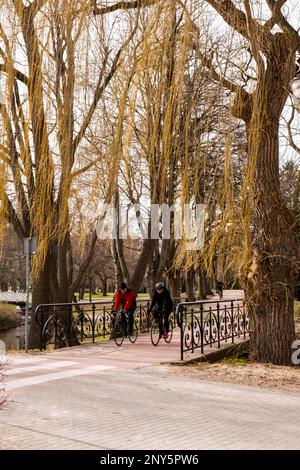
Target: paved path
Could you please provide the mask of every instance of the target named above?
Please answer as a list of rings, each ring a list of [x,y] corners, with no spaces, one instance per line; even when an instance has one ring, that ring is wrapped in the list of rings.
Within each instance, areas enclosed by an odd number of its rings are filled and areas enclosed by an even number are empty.
[[[172,345],[160,344],[157,349],[150,345],[149,338],[145,338],[133,345],[127,342],[120,348],[109,342],[102,345],[90,345],[56,351],[45,355],[16,357],[6,374],[5,380],[10,400],[5,408],[0,411],[0,449],[96,449],[100,450],[131,449],[300,449],[300,396],[260,390],[254,388],[210,382],[181,376],[169,371],[169,367],[159,364],[162,358],[166,360],[173,356]]]

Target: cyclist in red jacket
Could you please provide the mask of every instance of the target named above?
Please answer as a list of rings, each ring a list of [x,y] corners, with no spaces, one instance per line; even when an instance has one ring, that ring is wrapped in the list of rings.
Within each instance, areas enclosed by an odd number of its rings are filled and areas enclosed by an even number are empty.
[[[119,287],[116,291],[114,299],[114,310],[116,313],[121,306],[122,311],[128,315],[128,322],[129,334],[133,334],[133,329],[134,313],[136,309],[136,297],[137,295],[135,290],[128,288],[126,283],[122,282]],[[125,320],[125,315],[123,316],[124,320]]]

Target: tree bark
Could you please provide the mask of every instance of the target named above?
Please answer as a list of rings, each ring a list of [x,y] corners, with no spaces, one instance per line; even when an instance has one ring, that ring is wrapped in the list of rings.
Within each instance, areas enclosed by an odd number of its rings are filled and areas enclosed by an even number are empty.
[[[103,296],[107,296],[107,277],[105,276],[101,276],[102,293]]]
[[[137,290],[139,289],[143,281],[152,252],[153,246],[153,240],[149,238],[150,239],[147,239],[143,240],[143,245],[142,250],[135,269],[130,282],[131,287]]]
[[[263,131],[263,135],[258,154],[258,166],[255,176],[255,196],[253,200],[253,258],[251,270],[246,281],[246,296],[251,322],[252,359],[259,362],[271,362],[275,364],[291,364],[291,345],[295,335],[293,313],[294,288],[296,277],[296,259],[297,248],[294,234],[292,217],[283,202],[279,187],[278,154],[278,128],[265,124]]]
[[[79,300],[84,300],[84,297],[85,291],[87,280],[87,276],[84,276],[82,280],[81,286],[79,292]]]
[[[50,253],[48,253],[45,263],[33,287],[32,294],[32,305],[30,325],[29,334],[29,349],[36,349],[40,348],[40,336],[41,332],[40,325],[36,322],[35,310],[38,305],[52,303],[54,299],[53,298],[50,280],[50,271],[52,268],[52,262]]]
[[[117,248],[116,244],[117,242],[114,238],[111,243],[111,250],[114,263],[115,273],[115,287],[119,285],[122,282],[123,278],[122,271],[118,255]]]
[[[193,302],[195,299],[195,274],[194,269],[190,269],[190,270],[186,272],[185,278],[186,284],[186,293],[188,301]]]
[[[168,273],[168,280],[170,289],[171,297],[173,298],[180,299],[181,295],[181,279],[179,270],[176,270],[176,271]]]
[[[298,270],[299,249],[296,241],[293,218],[283,200],[280,188],[279,167],[279,119],[287,97],[287,86],[288,72],[287,68],[289,51],[286,43],[279,40],[282,35],[278,35],[277,46],[268,59],[268,66],[264,77],[257,83],[256,98],[256,105],[253,111],[251,120],[248,126],[249,138],[249,169],[254,168],[253,176],[252,221],[252,264],[246,279],[246,295],[251,324],[252,359],[259,362],[270,362],[276,364],[291,364],[291,346],[295,335],[293,299],[295,282]]]

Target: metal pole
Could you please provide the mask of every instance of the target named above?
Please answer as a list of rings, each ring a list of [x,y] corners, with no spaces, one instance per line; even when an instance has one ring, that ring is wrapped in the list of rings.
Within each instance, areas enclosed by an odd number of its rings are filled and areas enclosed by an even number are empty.
[[[29,306],[29,281],[30,261],[30,257],[29,250],[27,250],[26,255],[26,304],[25,323],[25,351],[27,354],[28,350],[28,326]]]

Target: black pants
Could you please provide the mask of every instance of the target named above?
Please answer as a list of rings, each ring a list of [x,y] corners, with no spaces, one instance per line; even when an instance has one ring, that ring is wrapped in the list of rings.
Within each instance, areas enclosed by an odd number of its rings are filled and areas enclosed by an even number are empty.
[[[159,323],[160,333],[162,335],[164,331],[167,332],[169,332],[169,319],[171,312],[172,311],[166,310],[158,309],[154,314]]]
[[[135,311],[135,307],[134,306],[130,308],[127,313],[128,317],[128,330],[131,335],[133,333],[134,315]],[[127,326],[126,321],[125,312],[122,309],[122,320],[124,327],[125,331]]]

